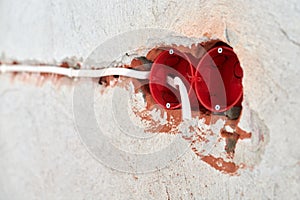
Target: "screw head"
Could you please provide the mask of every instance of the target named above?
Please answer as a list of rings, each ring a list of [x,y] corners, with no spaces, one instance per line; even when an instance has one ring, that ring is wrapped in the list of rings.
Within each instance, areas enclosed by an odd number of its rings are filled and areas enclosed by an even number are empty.
[[[218,49],[218,53],[222,53],[223,49],[221,47],[219,48]]]
[[[215,105],[215,110],[218,110],[216,111],[220,110],[220,105]]]
[[[172,50],[171,48],[169,51],[169,55],[170,53],[172,55],[174,52],[173,48]]]
[[[170,103],[166,103],[166,108],[170,109],[169,108],[171,107]]]

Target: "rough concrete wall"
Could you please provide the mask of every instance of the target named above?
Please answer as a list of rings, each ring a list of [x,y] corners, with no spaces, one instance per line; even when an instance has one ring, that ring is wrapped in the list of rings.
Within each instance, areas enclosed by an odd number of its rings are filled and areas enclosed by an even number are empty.
[[[65,86],[57,90],[50,82],[41,87],[16,81],[11,85],[9,75],[0,75],[0,199],[100,199],[105,198],[120,199],[139,198],[162,199],[208,199],[223,198],[234,199],[238,198],[253,199],[300,199],[299,177],[300,165],[298,126],[299,114],[299,85],[298,81],[300,56],[300,5],[298,1],[274,1],[270,2],[252,1],[125,1],[70,1],[9,1],[1,0],[0,5],[0,51],[7,57],[23,60],[32,59],[48,62],[74,56],[85,58],[100,44],[113,36],[131,30],[146,28],[163,28],[178,32],[188,37],[216,37],[228,42],[233,46],[244,68],[244,112],[240,123],[249,129],[256,124],[268,133],[264,148],[253,168],[241,171],[239,176],[232,176],[221,173],[210,167],[195,156],[193,152],[187,152],[167,168],[150,173],[136,175],[118,172],[102,165],[91,156],[81,142],[74,127],[72,109],[72,90]]]

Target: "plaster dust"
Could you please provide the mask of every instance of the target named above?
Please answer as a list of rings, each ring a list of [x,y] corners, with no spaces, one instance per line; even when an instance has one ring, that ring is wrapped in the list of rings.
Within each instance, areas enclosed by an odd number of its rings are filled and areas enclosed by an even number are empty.
[[[19,60],[35,59],[46,63],[74,56],[85,59],[100,44],[110,38],[126,31],[145,28],[163,28],[180,33],[189,38],[218,38],[232,45],[242,64],[245,76],[243,80],[244,90],[243,112],[239,124],[241,128],[254,134],[251,138],[237,142],[233,162],[244,163],[254,167],[239,170],[239,176],[232,176],[220,172],[201,160],[191,149],[166,168],[148,174],[128,174],[119,172],[103,166],[90,155],[80,140],[74,126],[72,108],[72,91],[69,86],[62,86],[58,91],[50,81],[40,87],[20,81],[10,82],[10,77],[4,74],[0,74],[0,199],[99,199],[103,198],[116,199],[142,198],[155,199],[212,199],[216,198],[241,199],[300,199],[300,185],[299,124],[299,86],[298,82],[300,50],[300,28],[298,24],[300,14],[298,1],[247,2],[241,1],[118,1],[45,1],[5,1],[0,2],[0,51],[7,57]],[[170,138],[165,135],[160,135],[161,139],[153,140],[153,144],[148,144],[149,149],[158,145],[168,144]],[[137,145],[122,146],[129,151],[148,150]],[[224,147],[225,141],[221,141],[222,146],[213,149],[216,154]],[[119,88],[114,94],[128,94]]]

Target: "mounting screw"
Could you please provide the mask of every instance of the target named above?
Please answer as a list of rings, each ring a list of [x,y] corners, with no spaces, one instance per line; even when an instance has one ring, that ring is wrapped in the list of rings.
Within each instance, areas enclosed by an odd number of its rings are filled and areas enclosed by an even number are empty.
[[[169,51],[169,54],[173,54],[174,52],[173,48],[172,50],[171,48]]]
[[[221,47],[219,48],[218,49],[218,53],[222,53],[223,49]]]
[[[166,108],[170,109],[169,108],[171,107],[170,103],[166,103]]]
[[[218,110],[216,111],[220,110],[220,105],[216,105],[215,108],[215,110]]]

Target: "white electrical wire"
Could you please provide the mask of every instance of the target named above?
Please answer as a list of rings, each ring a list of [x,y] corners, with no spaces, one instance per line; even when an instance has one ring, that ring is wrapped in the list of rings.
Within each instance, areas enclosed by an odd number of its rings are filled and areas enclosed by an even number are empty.
[[[173,78],[169,76],[167,76],[166,82],[172,87],[176,89],[177,89],[177,87],[174,82],[174,78]]]
[[[45,73],[50,73],[68,76],[69,77],[82,77],[97,78],[105,76],[118,75],[135,78],[140,79],[149,79],[150,71],[140,71],[124,68],[107,68],[91,70],[87,69],[81,69],[65,68],[54,66],[36,66],[24,65],[20,66],[12,65],[8,65],[2,64],[0,66],[0,70],[2,73],[9,72],[22,72]],[[170,86],[176,88],[177,85],[180,93],[182,108],[182,120],[190,120],[192,117],[191,112],[191,108],[187,90],[182,80],[178,77],[172,78],[168,76],[167,78],[167,82]]]
[[[182,109],[182,119],[185,120],[190,120],[192,119],[191,108],[191,107],[188,94],[186,87],[183,82],[179,77],[175,77],[174,80],[174,84],[178,86],[179,86],[179,90],[180,94]]]
[[[174,89],[179,89],[181,101],[182,109],[182,119],[184,120],[188,120],[192,119],[191,111],[191,107],[188,94],[186,87],[183,82],[179,77],[175,77],[174,80],[172,77],[168,76],[166,80],[167,80],[167,82],[171,87],[176,88]],[[178,85],[178,88],[177,87]]]
[[[92,69],[81,69],[65,68],[54,66],[36,66],[24,65],[20,66],[10,65],[2,65],[4,64],[0,65],[0,70],[2,73],[9,72],[24,72],[45,73],[49,73],[63,75],[70,77],[85,77],[94,78],[113,75],[117,75],[130,77],[140,79],[149,79],[150,72],[148,71],[139,71],[131,69],[121,68],[107,68],[91,70]]]

